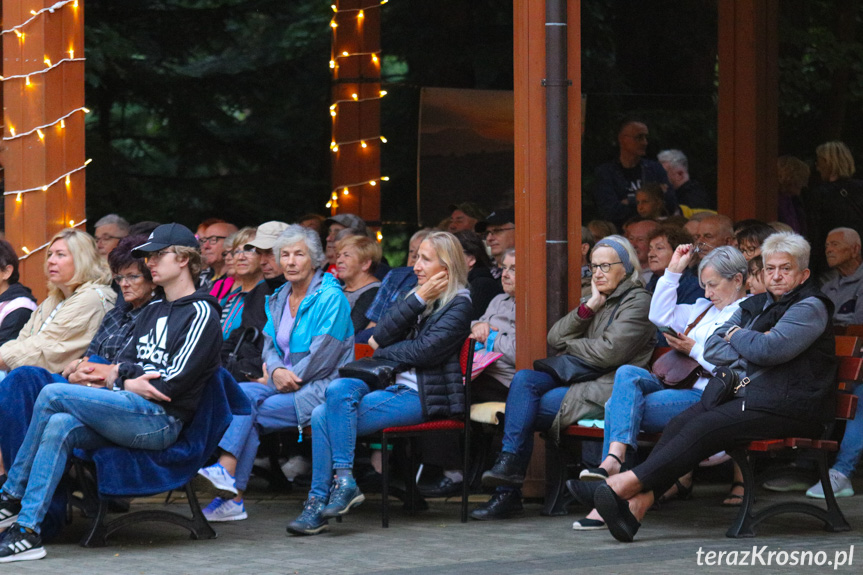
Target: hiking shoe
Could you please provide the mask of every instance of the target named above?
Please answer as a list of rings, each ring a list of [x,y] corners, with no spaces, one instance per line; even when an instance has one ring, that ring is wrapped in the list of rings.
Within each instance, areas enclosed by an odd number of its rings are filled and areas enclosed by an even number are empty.
[[[854,491],[850,479],[840,472],[834,469],[829,469],[829,476],[832,489],[836,498],[854,496]],[[819,481],[806,491],[806,496],[811,498],[824,499],[825,497],[821,482]]]
[[[20,500],[10,499],[0,499],[0,529],[5,529],[14,523],[17,519],[22,507]]]
[[[780,477],[765,482],[763,486],[765,489],[776,492],[782,492],[801,491],[805,490],[809,487],[809,483],[798,475],[796,476],[790,475],[785,477]],[[820,482],[816,485],[818,485],[820,490]]]
[[[247,519],[247,514],[245,511],[243,502],[236,502],[231,499],[225,499],[217,497],[203,510],[203,514],[209,522],[222,522],[242,520]]]
[[[482,474],[482,485],[485,487],[521,487],[524,481],[525,472],[523,467],[518,460],[517,455],[502,451],[493,467]]]
[[[198,475],[207,480],[215,489],[221,493],[228,493],[234,496],[238,496],[234,477],[229,474],[221,464],[218,463],[198,470]]]
[[[316,535],[328,529],[328,520],[322,516],[322,512],[327,503],[326,501],[320,498],[310,497],[304,504],[304,508],[302,512],[295,520],[288,524],[287,529],[288,532],[296,535]]]
[[[40,535],[34,531],[20,526],[16,523],[12,523],[9,528],[0,537],[0,563],[19,561],[36,560],[45,557],[46,553]]]
[[[329,503],[322,511],[322,518],[334,518],[346,514],[350,509],[359,505],[366,499],[360,490],[352,476],[347,476],[338,479],[334,482],[333,489],[330,495]]]

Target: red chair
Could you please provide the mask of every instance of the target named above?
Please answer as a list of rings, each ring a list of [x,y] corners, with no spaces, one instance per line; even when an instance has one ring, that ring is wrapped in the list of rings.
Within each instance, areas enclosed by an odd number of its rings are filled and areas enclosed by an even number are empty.
[[[471,379],[475,340],[468,338],[462,347],[460,354],[460,362],[465,389],[465,411],[461,419],[434,420],[415,425],[385,428],[382,432],[381,445],[383,455],[382,460],[382,527],[387,529],[389,521],[389,476],[388,447],[390,440],[404,438],[410,440],[409,462],[406,480],[408,510],[412,513],[416,511],[416,474],[414,462],[418,438],[433,433],[442,433],[457,434],[463,438],[464,448],[463,470],[469,469],[470,423]],[[463,485],[461,509],[461,522],[466,524],[468,517],[469,481],[463,480]]]

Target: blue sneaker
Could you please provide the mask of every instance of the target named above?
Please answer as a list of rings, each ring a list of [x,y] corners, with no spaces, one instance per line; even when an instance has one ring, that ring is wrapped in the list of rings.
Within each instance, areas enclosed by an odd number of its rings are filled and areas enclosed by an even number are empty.
[[[322,511],[326,505],[326,501],[320,498],[310,497],[304,504],[304,508],[301,514],[293,521],[288,524],[287,529],[288,532],[296,535],[316,535],[328,529],[328,521],[322,515]]]
[[[333,490],[330,495],[329,503],[323,510],[321,515],[325,518],[334,518],[346,514],[350,509],[359,505],[365,500],[365,497],[357,486],[355,479],[351,476],[347,476],[336,480],[333,486]]]

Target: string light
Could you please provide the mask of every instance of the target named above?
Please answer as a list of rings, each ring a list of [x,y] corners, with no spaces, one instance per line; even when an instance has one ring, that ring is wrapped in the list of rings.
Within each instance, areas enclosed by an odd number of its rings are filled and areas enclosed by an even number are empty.
[[[366,185],[377,186],[378,182],[389,181],[389,176],[383,176],[377,179],[373,179],[349,184],[343,184],[336,188],[331,193],[331,200],[337,200],[339,188],[342,190],[342,195],[346,196],[350,194],[350,188],[360,187]],[[328,205],[327,207],[332,207]]]
[[[78,0],[64,0],[55,3],[54,5],[42,9],[38,11],[30,10],[31,18],[18,25],[6,30],[3,30],[0,34],[1,35],[13,32],[21,39],[23,39],[24,35],[20,30],[27,26],[44,12],[54,13],[58,9],[68,4],[72,4],[73,9],[78,7]]]
[[[50,241],[30,251],[26,246],[22,246],[22,251],[24,251],[24,255],[18,257],[19,261],[24,260],[28,258],[38,252],[48,247],[51,243]],[[82,226],[88,222],[86,218],[77,223],[73,220],[69,220],[69,228],[77,228]]]
[[[41,70],[31,72],[26,74],[7,76],[6,77],[0,76],[0,80],[5,81],[16,79],[25,79],[26,85],[30,86],[30,76],[33,76],[46,73],[66,62],[76,62],[80,61],[82,62],[86,60],[86,58],[64,58],[55,63],[51,63],[50,59],[46,57],[44,61],[48,67]]]
[[[83,165],[66,173],[49,183],[42,186],[27,189],[7,191],[2,195],[15,195],[19,198],[21,194],[39,191],[47,191],[52,186],[62,180],[75,173],[85,169],[87,165],[92,162],[92,159],[88,159]]]
[[[50,123],[38,126],[28,131],[17,134],[14,128],[10,127],[11,137],[4,137],[3,140],[6,141],[12,140],[17,138],[21,138],[34,133],[39,133],[40,140],[44,138],[41,132],[41,130],[51,127],[59,123],[61,128],[65,128],[65,119],[78,112],[83,112],[86,114],[91,111],[85,107],[81,107],[70,112],[58,119]]]
[[[330,145],[330,149],[334,152],[338,152],[339,147],[341,146],[353,144],[360,143],[363,148],[366,148],[368,140],[366,139],[358,139],[354,140],[338,142],[332,141]],[[383,135],[378,138],[382,143],[387,143],[387,140]]]

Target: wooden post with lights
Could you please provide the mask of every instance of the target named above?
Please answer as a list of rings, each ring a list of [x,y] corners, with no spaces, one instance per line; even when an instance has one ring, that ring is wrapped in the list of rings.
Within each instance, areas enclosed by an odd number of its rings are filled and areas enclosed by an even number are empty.
[[[2,0],[2,69],[3,141],[0,147],[0,164],[4,168],[5,236],[19,252],[21,282],[31,288],[40,300],[46,295],[43,256],[47,241],[61,229],[85,224],[85,204],[84,95],[84,53],[83,0]]]
[[[370,222],[380,221],[380,184],[387,179],[380,176],[380,146],[387,141],[380,133],[380,100],[385,94],[381,87],[380,12],[385,0],[336,0],[332,7],[334,14],[330,24],[333,36],[330,66],[332,73],[332,100],[330,108],[332,119],[332,190],[327,206],[333,213],[353,213]]]

